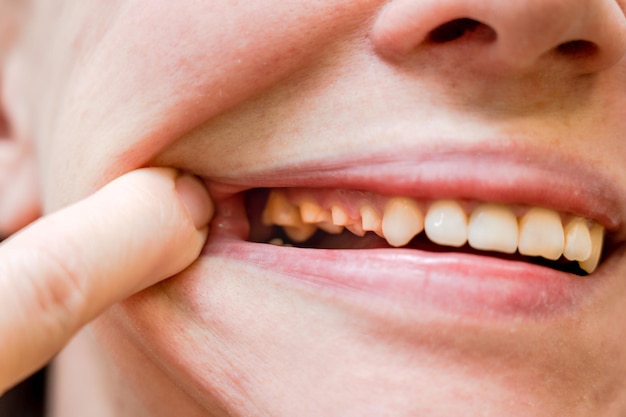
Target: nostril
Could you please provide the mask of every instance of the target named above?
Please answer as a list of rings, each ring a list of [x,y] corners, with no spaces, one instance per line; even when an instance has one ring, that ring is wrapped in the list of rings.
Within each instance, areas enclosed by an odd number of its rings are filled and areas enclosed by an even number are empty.
[[[598,50],[598,46],[594,43],[589,41],[581,40],[573,40],[566,42],[562,43],[556,47],[556,52],[560,55],[566,57],[578,59],[587,58],[591,57],[597,54]]]
[[[490,41],[496,39],[496,33],[491,27],[471,18],[458,18],[445,23],[432,30],[427,37],[427,40],[433,43],[447,43],[470,35],[474,38]]]

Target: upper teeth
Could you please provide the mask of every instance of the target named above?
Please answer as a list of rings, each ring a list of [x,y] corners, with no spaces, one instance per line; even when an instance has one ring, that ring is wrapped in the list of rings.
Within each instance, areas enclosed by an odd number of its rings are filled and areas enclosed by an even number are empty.
[[[556,211],[540,207],[533,207],[518,216],[513,208],[502,204],[482,203],[470,209],[453,200],[436,200],[428,204],[406,197],[385,198],[381,196],[361,197],[351,204],[345,204],[345,198],[326,198],[324,202],[316,201],[306,193],[288,197],[285,191],[271,190],[262,220],[265,224],[282,226],[291,240],[299,242],[309,239],[318,228],[333,234],[341,233],[345,227],[356,235],[363,236],[367,231],[371,231],[386,239],[389,244],[396,247],[405,245],[423,231],[432,242],[446,246],[460,247],[467,243],[475,249],[512,253],[516,251],[523,255],[539,256],[556,261],[562,256],[571,261],[577,261],[582,269],[590,273],[595,270],[600,259],[604,237],[604,228],[590,220],[578,217],[562,216]],[[562,217],[566,220],[564,227]]]

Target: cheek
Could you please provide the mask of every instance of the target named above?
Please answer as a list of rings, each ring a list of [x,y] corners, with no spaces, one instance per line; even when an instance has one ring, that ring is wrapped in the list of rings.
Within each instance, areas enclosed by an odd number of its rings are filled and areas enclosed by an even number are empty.
[[[123,173],[144,165],[164,149],[190,130],[269,88],[300,69],[316,61],[327,50],[330,43],[354,33],[354,24],[370,6],[364,1],[351,2],[315,3],[293,1],[245,4],[237,2],[189,2],[175,7],[165,2],[150,3],[130,2],[118,8],[117,13],[109,18],[106,32],[94,35],[82,33],[91,43],[62,75],[69,78],[55,103],[54,119],[45,135],[52,136],[44,153],[52,162],[45,168],[44,183],[59,182],[64,177],[83,177],[85,185],[67,197],[71,202]],[[55,198],[45,198],[50,209],[58,206]]]

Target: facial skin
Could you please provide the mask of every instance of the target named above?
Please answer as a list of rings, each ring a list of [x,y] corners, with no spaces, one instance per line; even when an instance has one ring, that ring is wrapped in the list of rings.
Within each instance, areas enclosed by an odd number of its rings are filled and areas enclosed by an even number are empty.
[[[421,165],[446,177],[448,197],[544,205],[596,219],[609,227],[612,240],[623,241],[626,212],[625,118],[626,26],[622,3],[614,0],[526,0],[521,2],[454,0],[209,2],[118,2],[34,2],[4,74],[4,105],[17,141],[35,154],[43,211],[50,212],[82,198],[124,173],[149,165],[172,166],[202,177],[213,191],[219,211],[222,200],[217,183],[244,188],[314,186],[353,188],[366,177],[388,185],[391,195],[401,195]],[[102,402],[103,415],[162,416],[444,416],[457,415],[480,416],[619,416],[626,413],[626,326],[620,318],[626,314],[626,255],[618,245],[604,269],[585,279],[567,276],[568,283],[556,297],[538,300],[536,310],[492,282],[510,279],[512,267],[502,276],[488,275],[483,303],[459,302],[454,296],[415,300],[392,292],[360,291],[293,279],[216,236],[196,263],[184,272],[113,307],[89,327],[57,362],[58,415],[79,415],[77,386],[89,385],[86,398]],[[485,24],[450,42],[433,42],[429,32],[462,16]],[[274,248],[282,257],[307,259],[303,249]],[[390,268],[401,268],[405,259],[398,255],[381,261]],[[589,42],[574,48],[557,48],[572,39]],[[534,289],[549,285],[533,271]],[[94,374],[86,377],[79,372],[87,365]],[[471,178],[466,189],[457,185],[467,176]]]

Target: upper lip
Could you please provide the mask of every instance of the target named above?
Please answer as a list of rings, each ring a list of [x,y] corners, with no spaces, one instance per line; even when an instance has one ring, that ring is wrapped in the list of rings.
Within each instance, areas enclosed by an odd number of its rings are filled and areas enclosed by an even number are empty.
[[[251,173],[238,177],[210,178],[209,188],[217,203],[237,193],[251,188],[300,187],[354,189],[376,192],[386,195],[408,196],[428,200],[442,198],[452,198],[545,207],[595,220],[606,228],[613,240],[621,242],[626,239],[626,229],[624,224],[625,192],[599,167],[581,157],[560,154],[541,148],[498,142],[488,142],[475,145],[457,146],[438,145],[434,148],[342,155],[334,159],[312,160],[295,164],[284,164],[274,169]]]

